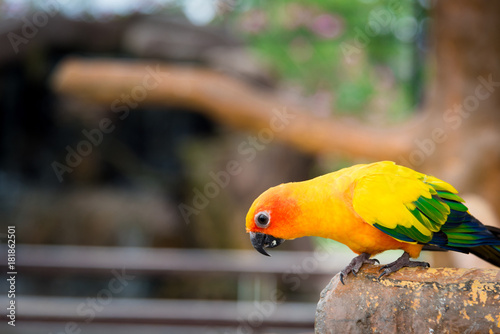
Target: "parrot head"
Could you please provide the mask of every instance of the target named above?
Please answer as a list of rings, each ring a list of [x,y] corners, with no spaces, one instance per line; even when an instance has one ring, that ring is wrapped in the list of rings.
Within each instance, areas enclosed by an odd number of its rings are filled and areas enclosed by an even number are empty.
[[[304,235],[297,235],[297,232],[301,230],[297,228],[300,209],[297,198],[294,194],[292,183],[288,183],[273,187],[264,192],[254,201],[247,214],[246,219],[246,232],[250,234],[250,239],[253,246],[258,252],[266,256],[270,256],[265,250],[265,248],[273,248],[278,246],[283,243],[285,239],[293,239]]]

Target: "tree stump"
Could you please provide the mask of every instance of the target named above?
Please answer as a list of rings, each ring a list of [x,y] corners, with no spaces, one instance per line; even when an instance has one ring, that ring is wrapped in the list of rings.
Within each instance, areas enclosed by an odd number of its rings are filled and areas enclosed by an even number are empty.
[[[343,285],[340,281],[338,273],[322,291],[316,312],[315,329],[316,333],[437,333],[500,333],[500,270],[493,269],[417,268],[405,268],[377,281],[380,266],[364,266],[356,277],[350,274]]]

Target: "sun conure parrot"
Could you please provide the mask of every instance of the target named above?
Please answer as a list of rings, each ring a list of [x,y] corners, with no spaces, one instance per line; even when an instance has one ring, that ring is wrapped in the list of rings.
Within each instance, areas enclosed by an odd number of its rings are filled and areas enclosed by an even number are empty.
[[[425,262],[410,261],[410,257],[417,258],[423,248],[431,250],[450,250],[465,253],[472,253],[500,268],[500,229],[484,225],[472,216],[453,186],[435,177],[426,175],[388,161],[369,164],[360,164],[305,181],[282,184],[267,190],[256,199],[250,208],[246,218],[246,230],[255,249],[265,255],[269,255],[264,248],[274,248],[285,240],[308,236],[315,236],[332,239],[347,245],[352,251],[358,254],[340,274],[341,282],[350,273],[356,274],[364,263],[378,263],[372,256],[387,250],[398,249],[405,251],[399,259],[382,267],[380,277],[396,271],[403,267],[430,266]]]

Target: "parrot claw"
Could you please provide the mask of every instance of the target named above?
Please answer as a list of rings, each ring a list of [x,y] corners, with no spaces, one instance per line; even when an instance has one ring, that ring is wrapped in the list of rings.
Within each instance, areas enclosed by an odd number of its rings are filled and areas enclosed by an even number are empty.
[[[382,271],[382,272],[378,277],[378,281],[382,277],[391,273],[395,272],[404,267],[422,267],[426,268],[430,267],[429,263],[425,262],[415,261],[411,261],[408,253],[404,252],[402,256],[395,261],[391,263],[385,265],[380,268],[379,272]]]
[[[387,269],[383,270],[383,272],[378,276],[377,280],[380,280],[381,278],[382,277],[392,272],[388,269]]]
[[[340,280],[343,285],[345,285],[344,278],[346,278],[347,277],[349,273],[351,273],[355,276],[356,276],[363,264],[371,264],[380,263],[378,260],[374,259],[370,259],[370,254],[366,253],[363,253],[353,259],[347,267],[340,272]]]

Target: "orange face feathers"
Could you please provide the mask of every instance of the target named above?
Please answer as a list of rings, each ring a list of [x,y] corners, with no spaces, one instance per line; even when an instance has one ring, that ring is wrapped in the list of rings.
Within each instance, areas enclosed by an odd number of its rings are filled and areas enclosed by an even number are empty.
[[[248,212],[246,219],[246,232],[251,232],[264,233],[278,238],[287,239],[291,239],[295,238],[296,226],[298,222],[297,219],[300,215],[301,211],[297,201],[289,184],[283,184],[269,189],[258,197],[254,202]]]

